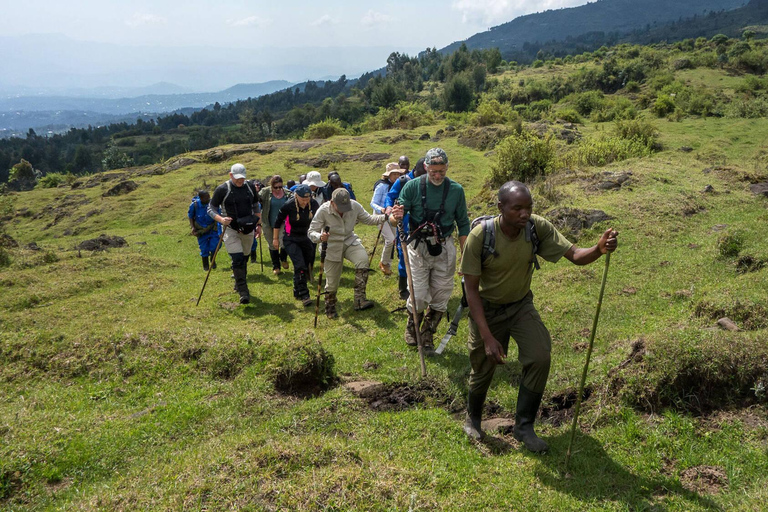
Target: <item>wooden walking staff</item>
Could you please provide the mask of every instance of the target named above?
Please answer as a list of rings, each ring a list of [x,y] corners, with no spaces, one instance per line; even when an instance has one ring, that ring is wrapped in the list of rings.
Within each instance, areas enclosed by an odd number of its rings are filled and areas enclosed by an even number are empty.
[[[565,462],[565,471],[567,472],[573,445],[579,412],[590,360],[593,348],[594,340],[598,323],[604,291],[606,283],[610,260],[611,253],[609,251],[606,255],[605,264],[599,296],[596,311],[593,322],[586,358],[586,362],[583,370],[577,395],[571,431],[570,441],[567,450]]]
[[[409,312],[415,325],[416,336],[421,369],[421,378],[427,377],[424,349],[421,337],[419,316],[416,312],[416,302],[414,292],[414,288],[411,268],[407,251],[406,236],[402,220],[398,221],[399,236],[401,243],[404,265],[406,270],[408,287],[412,304],[412,308]]]
[[[317,326],[317,322],[319,311],[320,298],[322,289],[322,280],[324,269],[324,264],[326,256],[328,243],[326,241],[321,243],[321,254],[320,252],[321,264],[320,271],[318,275],[318,285],[316,303],[316,307],[314,321],[314,328],[318,327]],[[324,233],[329,233],[329,226],[325,226]]]
[[[197,300],[196,305],[199,305],[202,296],[208,280],[210,273],[214,266],[218,252],[222,244],[223,238],[228,226],[225,225],[223,230],[220,236],[219,241],[216,248],[209,266],[208,272],[206,274],[205,280]]]

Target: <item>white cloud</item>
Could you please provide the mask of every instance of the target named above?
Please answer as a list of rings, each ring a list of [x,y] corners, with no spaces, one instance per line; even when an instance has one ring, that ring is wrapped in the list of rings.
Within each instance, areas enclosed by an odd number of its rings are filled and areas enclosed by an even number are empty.
[[[370,10],[361,18],[361,23],[366,26],[371,27],[371,26],[385,24],[394,21],[394,17],[381,13]]]
[[[535,1],[529,0],[453,0],[452,9],[462,13],[462,22],[489,25],[508,22],[521,15],[583,4],[585,0],[539,0]]]
[[[339,20],[327,14],[314,21],[310,23],[310,26],[316,26],[316,27],[328,25],[334,25],[339,23]]]
[[[133,28],[141,26],[150,25],[167,25],[167,19],[159,16],[148,13],[141,13],[137,12],[129,19],[125,21],[126,25]]]
[[[237,27],[254,26],[261,28],[270,24],[271,24],[272,20],[264,18],[257,16],[250,16],[245,18],[237,20],[228,20],[227,22],[230,26]]]

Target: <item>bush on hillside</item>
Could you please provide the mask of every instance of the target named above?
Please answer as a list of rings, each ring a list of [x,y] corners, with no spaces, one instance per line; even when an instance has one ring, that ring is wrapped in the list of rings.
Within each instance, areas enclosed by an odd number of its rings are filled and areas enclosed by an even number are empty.
[[[36,188],[55,188],[62,184],[71,184],[73,178],[75,178],[74,175],[66,173],[49,173],[39,179]]]
[[[586,116],[590,115],[592,111],[602,107],[605,102],[605,95],[600,91],[595,90],[585,92],[572,94],[565,98],[565,100],[572,104],[576,111],[580,114]]]
[[[552,107],[552,101],[547,99],[537,101],[526,104],[518,104],[514,106],[515,111],[524,119],[529,122],[538,121],[548,114]]]
[[[675,104],[673,100],[669,95],[665,94],[660,94],[656,99],[653,105],[652,109],[654,113],[659,117],[663,117],[675,111]]]
[[[605,122],[619,120],[633,119],[637,117],[637,111],[632,101],[624,97],[612,97],[607,99],[600,107],[592,111],[590,118],[593,122]]]
[[[581,140],[576,147],[564,156],[564,164],[571,166],[604,166],[616,161],[620,161],[630,158],[650,156],[652,150],[640,140],[623,138],[616,136],[609,136],[602,134]]]
[[[615,123],[614,132],[619,138],[630,140],[635,140],[641,143],[650,149],[654,148],[658,135],[658,131],[654,124],[648,121],[640,119],[634,119],[632,120],[620,120]]]
[[[361,125],[361,129],[365,132],[397,128],[400,129],[413,129],[419,126],[431,124],[434,122],[434,113],[427,105],[417,102],[399,102],[396,106],[390,109],[384,108],[379,108],[378,112],[373,116],[368,117]]]
[[[304,139],[326,139],[333,136],[346,133],[339,120],[331,118],[327,118],[324,120],[310,125],[306,130],[304,134]]]
[[[491,184],[497,187],[511,180],[516,180],[529,183],[546,174],[554,164],[555,152],[554,145],[550,137],[544,138],[539,138],[529,131],[524,130],[519,133],[512,134],[499,143],[495,148],[496,160],[491,167]]]
[[[494,124],[504,124],[518,122],[521,117],[512,108],[509,104],[503,104],[495,99],[484,98],[477,107],[477,111],[471,115],[471,123],[475,126],[486,126]]]
[[[559,109],[555,114],[555,117],[564,121],[572,123],[581,123],[584,121],[579,114],[575,109],[569,108]]]
[[[768,101],[764,98],[751,98],[749,99],[740,99],[734,100],[724,108],[724,116],[730,118],[744,118],[755,119],[768,117]]]

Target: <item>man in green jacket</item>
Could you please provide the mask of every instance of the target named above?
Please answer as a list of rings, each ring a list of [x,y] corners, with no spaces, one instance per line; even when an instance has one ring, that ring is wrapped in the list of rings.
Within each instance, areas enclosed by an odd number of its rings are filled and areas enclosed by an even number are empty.
[[[438,325],[445,312],[454,287],[454,276],[456,269],[456,249],[452,232],[457,228],[460,247],[462,251],[470,228],[464,191],[460,184],[447,178],[448,157],[442,148],[432,148],[426,153],[424,164],[427,173],[419,178],[410,180],[403,186],[398,199],[399,206],[393,207],[391,223],[402,220],[405,214],[410,214],[407,249],[413,284],[406,306],[419,319],[415,322],[410,314],[404,335],[406,343],[411,346],[417,346],[416,328],[419,329],[426,354],[431,354],[434,349],[433,337]]]

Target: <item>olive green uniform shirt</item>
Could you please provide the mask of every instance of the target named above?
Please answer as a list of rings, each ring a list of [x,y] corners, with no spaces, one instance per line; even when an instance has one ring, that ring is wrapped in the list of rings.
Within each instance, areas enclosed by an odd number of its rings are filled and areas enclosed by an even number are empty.
[[[458,236],[466,236],[470,230],[470,222],[468,216],[465,195],[463,187],[453,180],[446,180],[438,187],[432,184],[427,177],[426,192],[426,205],[428,209],[435,211],[439,210],[441,204],[445,186],[450,182],[450,186],[445,203],[445,210],[440,220],[443,237],[447,238],[452,234],[455,224],[458,229]],[[401,190],[398,201],[405,207],[405,213],[410,214],[411,218],[419,223],[425,221],[425,214],[421,200],[421,177],[408,181]]]
[[[503,233],[499,224],[499,215],[494,219],[495,229],[495,248],[498,256],[490,255],[481,263],[483,240],[483,224],[477,225],[468,236],[461,265],[461,272],[467,275],[480,276],[479,290],[481,298],[495,304],[505,304],[522,300],[529,291],[534,267],[532,243],[525,240],[525,229],[521,229],[519,235],[513,240]],[[531,215],[539,240],[538,256],[550,262],[556,262],[573,246],[549,221],[537,215]]]

